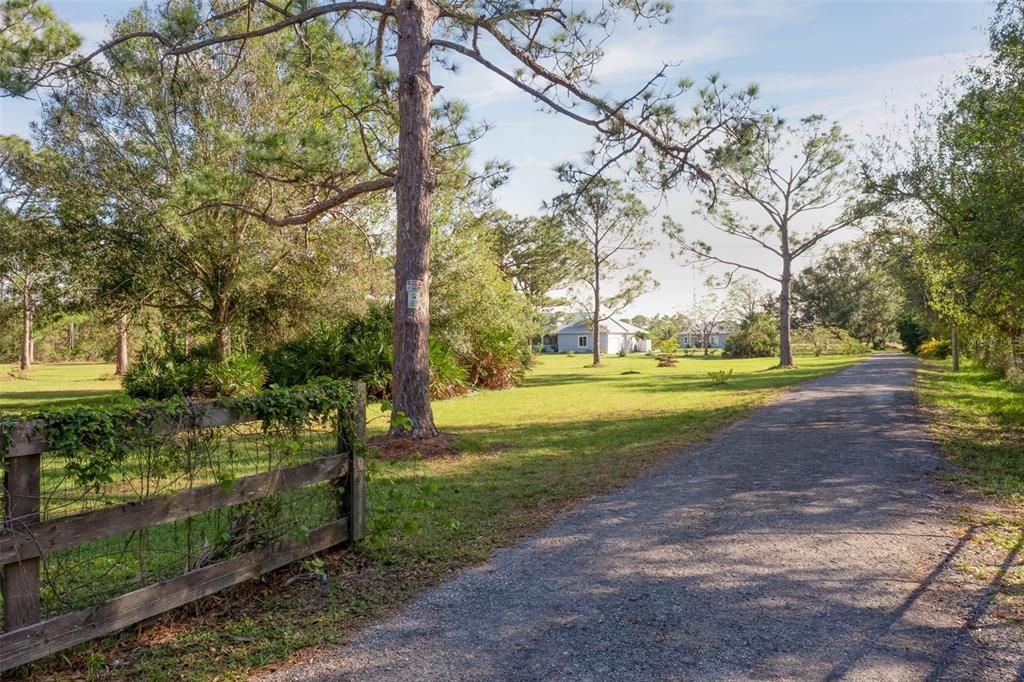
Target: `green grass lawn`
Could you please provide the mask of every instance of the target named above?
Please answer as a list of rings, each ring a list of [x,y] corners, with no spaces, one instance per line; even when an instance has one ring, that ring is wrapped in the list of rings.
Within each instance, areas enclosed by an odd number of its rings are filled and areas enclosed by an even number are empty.
[[[15,364],[0,364],[0,412],[19,412],[54,407],[108,402],[121,393],[120,381],[114,374],[114,365],[103,363],[60,363],[56,364],[38,364],[29,372],[21,373]]]
[[[929,411],[937,435],[948,458],[959,468],[958,479],[969,486],[1019,503],[1024,501],[1024,390],[1015,389],[994,372],[966,361],[959,373],[953,373],[950,361],[925,361],[919,373],[918,392],[923,406]]]
[[[581,498],[622,485],[682,448],[711,436],[716,430],[746,415],[790,385],[840,370],[864,357],[801,358],[799,370],[777,370],[772,359],[736,360],[681,358],[675,368],[658,368],[650,357],[607,357],[600,368],[587,368],[589,356],[542,356],[522,387],[501,392],[486,391],[434,404],[438,427],[455,435],[457,454],[398,462],[371,461],[368,481],[370,537],[356,550],[338,549],[322,556],[331,580],[325,592],[311,576],[309,561],[178,611],[154,625],[79,647],[21,673],[39,679],[60,679],[84,671],[98,678],[137,679],[239,679],[256,669],[279,662],[303,647],[337,644],[368,619],[379,616],[461,568],[483,561],[494,550],[538,529]],[[731,368],[735,375],[726,386],[713,386],[706,372]],[[383,415],[371,422],[371,432],[385,428]]]

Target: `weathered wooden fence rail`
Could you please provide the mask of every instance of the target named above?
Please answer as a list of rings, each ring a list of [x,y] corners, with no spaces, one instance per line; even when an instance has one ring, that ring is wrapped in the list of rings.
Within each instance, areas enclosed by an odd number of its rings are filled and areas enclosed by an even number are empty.
[[[0,540],[4,629],[0,636],[0,671],[4,671],[126,627],[339,544],[360,539],[365,531],[365,467],[360,454],[365,437],[366,386],[353,384],[354,400],[337,415],[337,447],[332,455],[290,466],[239,477],[228,486],[218,483],[186,488],[176,492],[40,521],[41,472],[48,445],[36,422],[23,422],[13,431],[5,457],[6,506]],[[337,486],[339,503],[337,518],[308,532],[304,538],[289,538],[211,563],[91,606],[42,619],[39,561],[51,553],[122,535],[324,482]],[[255,422],[256,418],[221,408],[210,408],[195,424],[158,424],[153,430],[167,434],[198,428],[215,428]]]

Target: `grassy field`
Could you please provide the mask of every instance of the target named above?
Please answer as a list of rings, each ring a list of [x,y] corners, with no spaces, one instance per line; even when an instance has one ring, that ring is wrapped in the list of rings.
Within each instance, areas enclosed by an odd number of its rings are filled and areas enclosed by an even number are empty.
[[[109,401],[120,393],[120,382],[114,374],[114,365],[101,363],[63,363],[59,364],[38,364],[29,372],[21,373],[15,364],[0,364],[0,412],[19,412],[47,407],[66,406],[77,404],[95,404]]]
[[[1024,502],[1024,390],[1015,389],[989,370],[966,361],[960,372],[953,373],[950,362],[926,361],[919,372],[918,393],[922,403],[929,412],[937,435],[948,458],[959,468],[958,479],[969,486],[1019,503]]]
[[[455,435],[455,454],[391,462],[371,461],[369,476],[370,536],[357,550],[339,549],[321,557],[330,579],[326,589],[312,577],[322,564],[308,561],[179,611],[151,626],[83,646],[21,673],[35,679],[65,679],[73,673],[100,679],[240,679],[251,671],[278,663],[303,647],[340,643],[357,625],[382,614],[459,569],[480,562],[495,549],[537,529],[583,497],[619,486],[683,447],[706,438],[797,382],[836,371],[863,358],[845,357],[801,358],[799,370],[773,370],[773,360],[681,359],[675,368],[658,368],[649,357],[607,358],[601,368],[586,368],[589,357],[544,356],[521,388],[498,392],[483,392],[434,404],[438,427]],[[713,386],[706,372],[731,368],[735,375],[726,386]],[[370,424],[372,430],[384,429],[383,414]]]

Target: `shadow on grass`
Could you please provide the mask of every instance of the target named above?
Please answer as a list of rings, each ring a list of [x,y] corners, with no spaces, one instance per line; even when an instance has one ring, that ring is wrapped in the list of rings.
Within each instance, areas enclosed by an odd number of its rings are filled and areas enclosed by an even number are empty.
[[[923,401],[932,407],[936,431],[948,456],[958,468],[953,478],[991,494],[1024,496],[1024,393],[1014,389],[995,372],[977,366],[965,368],[956,374],[947,366],[930,363],[921,367],[919,390]]]
[[[0,411],[7,412],[37,412],[55,408],[77,406],[92,406],[115,403],[124,400],[124,394],[116,390],[100,389],[65,389],[61,390],[8,392],[0,401]]]

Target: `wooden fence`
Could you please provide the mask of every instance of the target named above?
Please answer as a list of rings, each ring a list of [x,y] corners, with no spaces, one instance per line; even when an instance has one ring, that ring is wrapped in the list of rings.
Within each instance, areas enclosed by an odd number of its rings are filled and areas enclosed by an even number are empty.
[[[104,507],[47,520],[40,520],[41,464],[48,447],[35,422],[22,422],[13,432],[5,466],[6,506],[0,540],[4,629],[0,636],[0,671],[4,671],[126,627],[347,541],[358,541],[365,531],[365,465],[359,454],[365,437],[366,385],[353,384],[354,400],[337,418],[337,447],[332,455],[284,468],[277,468],[235,479],[230,487],[218,483],[188,488],[175,493]],[[180,520],[326,481],[338,487],[338,518],[310,531],[306,537],[286,539],[209,564],[94,605],[43,619],[41,613],[40,561],[50,553]],[[238,414],[227,408],[206,409],[199,424],[156,427],[170,434],[196,428],[214,428],[257,421],[254,417]]]

